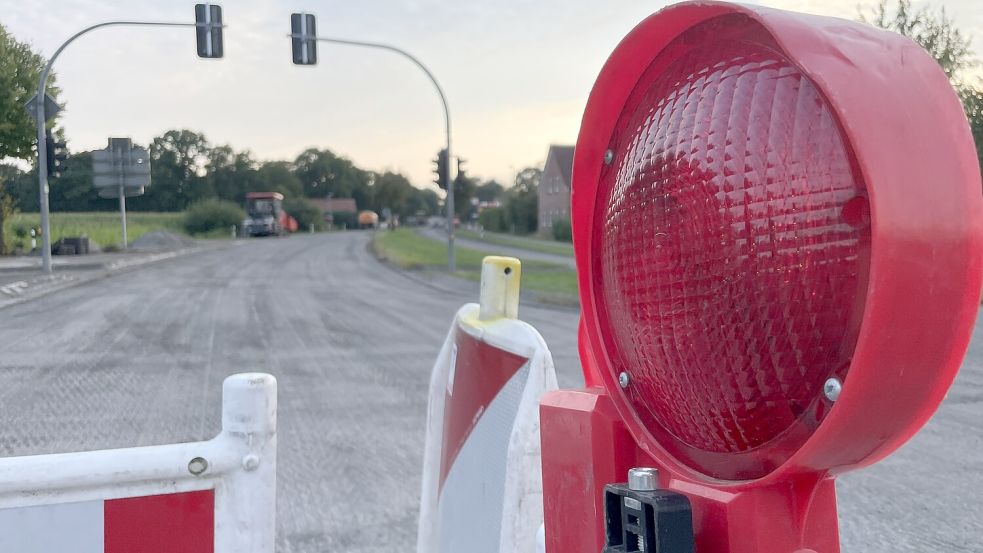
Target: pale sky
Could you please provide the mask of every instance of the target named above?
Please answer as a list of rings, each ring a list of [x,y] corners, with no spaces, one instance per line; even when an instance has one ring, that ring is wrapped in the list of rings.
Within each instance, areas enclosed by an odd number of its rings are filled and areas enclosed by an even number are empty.
[[[292,159],[307,147],[329,148],[367,169],[403,171],[417,186],[429,186],[432,159],[444,140],[440,104],[427,78],[407,61],[391,53],[320,43],[317,67],[296,67],[290,61],[289,14],[297,10],[317,14],[319,35],[391,43],[410,51],[430,67],[447,92],[452,116],[455,153],[467,159],[469,174],[510,183],[516,170],[544,162],[549,143],[574,144],[587,96],[600,67],[621,38],[642,19],[668,3],[664,1],[510,0],[224,0],[225,59],[204,61],[196,56],[193,28],[101,29],[77,40],[54,64],[66,110],[60,121],[73,150],[104,148],[108,136],[129,136],[141,144],[172,127],[202,131],[211,142],[250,150],[259,160]],[[0,0],[0,21],[17,37],[50,56],[62,41],[89,24],[122,19],[193,22],[193,0]],[[973,37],[977,57],[983,60],[983,0],[922,0],[915,5],[944,5],[962,30]],[[773,7],[854,19],[858,4],[873,4],[875,0],[760,0]]]

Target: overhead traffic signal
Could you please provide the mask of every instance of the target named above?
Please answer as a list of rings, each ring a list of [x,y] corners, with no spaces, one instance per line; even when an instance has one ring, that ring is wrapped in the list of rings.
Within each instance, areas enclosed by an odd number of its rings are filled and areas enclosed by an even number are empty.
[[[293,13],[291,16],[291,28],[292,50],[293,63],[299,65],[316,65],[317,61],[317,49],[316,20],[314,14],[298,13]]]
[[[446,149],[443,149],[438,152],[437,158],[431,161],[435,164],[433,171],[435,177],[433,182],[437,184],[442,189],[446,190],[449,180],[449,163],[448,154]]]
[[[67,145],[65,141],[56,141],[49,129],[46,133],[45,147],[46,149],[46,169],[49,177],[60,177],[61,173],[60,170],[68,156],[67,149]]]
[[[456,159],[457,165],[457,169],[456,178],[461,179],[466,178],[466,175],[464,165],[466,164],[467,160],[458,156]]]
[[[195,5],[197,52],[199,57],[212,59],[222,58],[224,54],[223,40],[222,7],[206,3]]]

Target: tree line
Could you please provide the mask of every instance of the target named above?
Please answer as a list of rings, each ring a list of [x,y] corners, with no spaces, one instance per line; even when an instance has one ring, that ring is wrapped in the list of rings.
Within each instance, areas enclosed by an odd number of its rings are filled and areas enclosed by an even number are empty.
[[[247,151],[238,151],[229,145],[212,145],[202,133],[189,130],[171,130],[153,139],[149,147],[151,163],[151,184],[144,195],[128,199],[127,208],[133,211],[164,212],[182,211],[199,202],[218,199],[243,205],[247,192],[274,191],[284,194],[288,206],[305,209],[297,200],[333,197],[354,199],[358,208],[381,212],[388,210],[402,219],[442,215],[442,200],[435,190],[417,188],[402,174],[389,171],[377,172],[360,168],[354,162],[327,149],[309,148],[292,160],[258,161]],[[520,172],[512,190],[493,180],[481,181],[464,173],[458,174],[454,182],[457,216],[463,221],[476,221],[478,212],[490,204],[508,214],[509,226],[519,232],[533,232],[536,227],[536,190],[541,169],[527,168]],[[118,210],[118,201],[99,197],[92,183],[92,156],[88,151],[70,155],[61,170],[61,175],[50,179],[49,205],[52,211],[79,212]],[[39,211],[36,168],[24,171],[11,164],[0,164],[0,180],[4,181],[7,200],[19,211],[35,212]]]
[[[128,209],[147,211],[179,211],[203,200],[220,199],[242,204],[247,191],[278,191],[297,202],[323,197],[354,198],[359,208],[381,211],[387,208],[400,216],[439,214],[440,199],[436,191],[416,188],[403,175],[387,171],[381,173],[361,169],[351,161],[328,150],[308,148],[293,160],[259,162],[247,151],[237,151],[228,145],[211,145],[202,134],[189,130],[171,130],[154,139],[150,145],[153,183],[145,195],[128,201]],[[865,22],[912,38],[937,60],[961,98],[979,154],[983,160],[983,82],[970,76],[980,61],[973,58],[970,38],[960,32],[944,9],[913,8],[911,0],[883,0],[860,16]],[[32,96],[45,59],[26,44],[18,41],[0,24],[0,159],[34,160],[34,124],[22,106]],[[454,182],[456,215],[463,221],[477,220],[479,209],[485,227],[520,233],[536,230],[538,168],[527,168],[518,174],[515,185],[507,188],[496,181],[482,181],[461,173]],[[62,176],[51,181],[50,207],[56,211],[87,211],[116,209],[115,201],[100,199],[91,186],[91,157],[82,151],[66,161]],[[0,165],[0,251],[3,247],[3,222],[13,210],[38,211],[36,170],[22,171],[15,165]],[[47,92],[57,100],[59,93],[56,77],[52,75]],[[482,209],[483,203],[500,201],[500,206]]]
[[[403,174],[388,171],[380,173],[359,168],[353,162],[326,149],[309,148],[292,161],[257,161],[249,151],[238,151],[228,145],[211,145],[203,134],[189,130],[171,130],[153,139],[149,147],[151,162],[151,184],[144,195],[127,200],[127,208],[136,211],[182,211],[194,203],[211,199],[220,199],[242,204],[248,191],[280,191],[287,199],[336,197],[355,199],[359,209],[381,210],[385,208],[402,215],[437,212],[440,200],[435,191],[415,188]],[[49,205],[53,211],[96,211],[117,209],[116,201],[99,198],[92,184],[92,157],[87,151],[70,156],[61,170],[61,176],[50,179]],[[36,168],[24,172],[9,164],[0,168],[0,177],[7,181],[6,189],[18,209],[33,212],[39,210]]]
[[[983,79],[971,77],[972,70],[979,67],[980,61],[973,56],[972,39],[959,29],[944,7],[936,8],[925,6],[916,9],[910,0],[881,0],[870,10],[860,9],[859,20],[877,27],[898,33],[911,39],[920,45],[937,61],[958,95],[963,105],[975,143],[977,154],[983,168]]]

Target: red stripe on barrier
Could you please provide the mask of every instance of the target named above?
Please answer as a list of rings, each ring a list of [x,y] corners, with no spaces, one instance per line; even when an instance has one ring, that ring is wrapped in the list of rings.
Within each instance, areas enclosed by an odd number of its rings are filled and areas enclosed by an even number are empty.
[[[105,553],[214,553],[214,496],[213,489],[195,492],[130,498],[106,501],[104,526],[105,544]]]
[[[443,426],[443,440],[441,452],[441,465],[438,490],[442,490],[448,473],[462,447],[485,410],[506,384],[529,359],[494,347],[458,329],[454,337],[457,350],[455,366],[452,371],[453,376],[452,393],[446,393]]]

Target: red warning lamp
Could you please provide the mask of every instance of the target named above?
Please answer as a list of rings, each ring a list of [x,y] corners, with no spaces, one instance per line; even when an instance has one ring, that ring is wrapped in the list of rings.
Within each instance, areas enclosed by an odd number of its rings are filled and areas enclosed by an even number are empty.
[[[609,146],[614,156],[599,176],[591,221],[592,281],[597,333],[610,379],[625,374],[627,407],[654,439],[692,467],[712,477],[727,479],[758,478],[782,464],[828,414],[829,400],[821,393],[826,379],[846,377],[862,316],[870,251],[870,232],[866,186],[855,168],[855,158],[831,108],[818,89],[760,28],[733,14],[697,24],[672,41],[644,72],[620,117]]]
[[[595,527],[600,496],[585,497],[586,504],[559,512],[574,499],[577,480],[599,494],[605,483],[623,482],[630,466],[657,466],[663,486],[689,496],[698,548],[701,553],[838,551],[832,475],[877,461],[910,438],[935,410],[952,381],[968,345],[980,298],[983,213],[979,164],[962,107],[938,64],[909,39],[853,22],[754,7],[702,1],[674,5],[643,21],[615,50],[597,80],[586,109],[573,165],[573,226],[582,302],[581,353],[588,390],[549,395],[543,405],[544,476],[549,551],[598,551],[599,531],[592,539],[564,540],[590,517]]]

